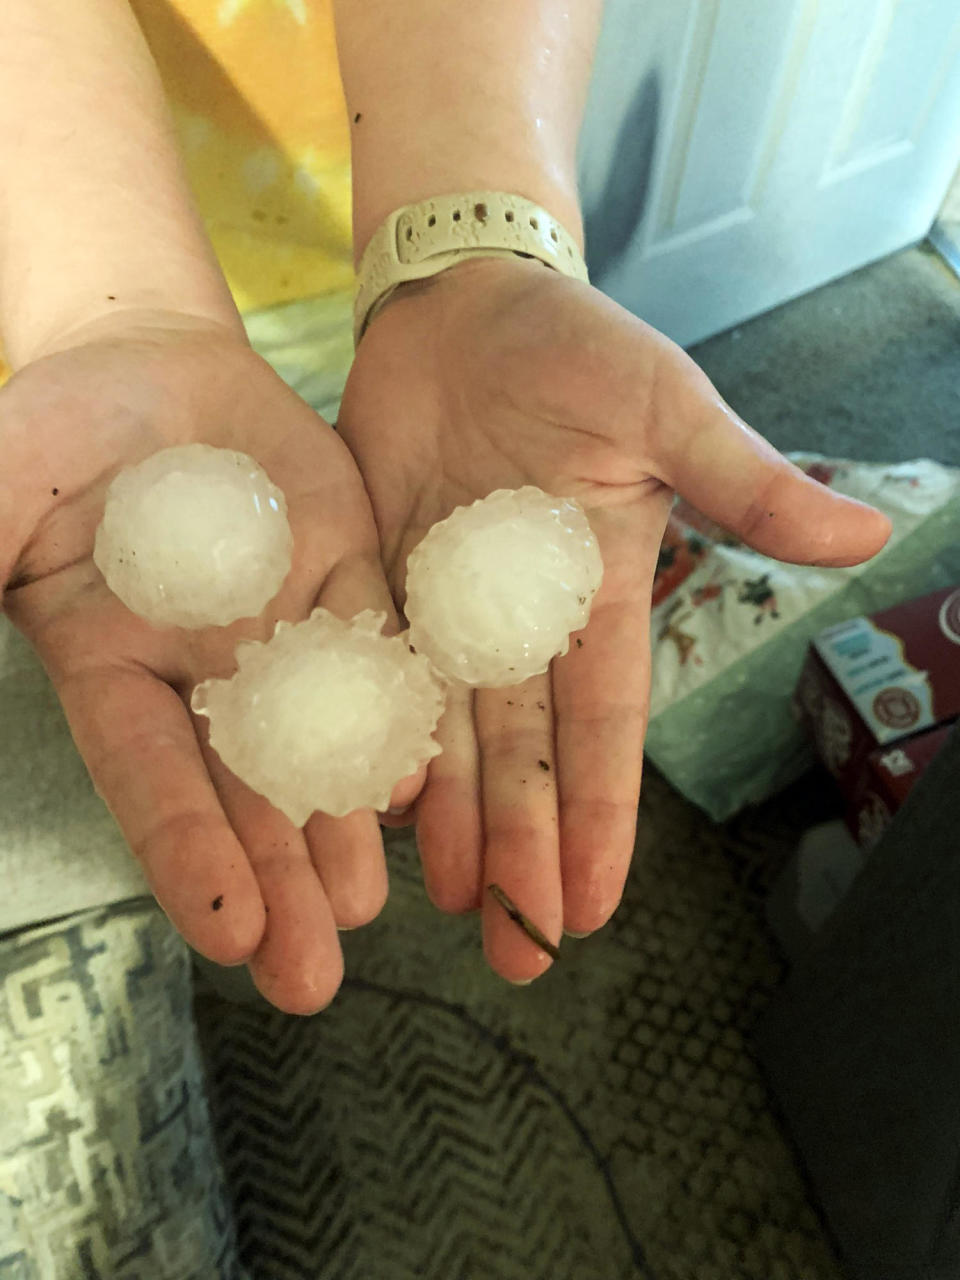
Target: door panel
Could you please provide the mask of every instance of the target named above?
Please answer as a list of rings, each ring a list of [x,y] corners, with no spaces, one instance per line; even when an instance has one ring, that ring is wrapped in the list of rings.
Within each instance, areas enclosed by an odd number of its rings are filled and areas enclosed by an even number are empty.
[[[588,230],[588,258],[601,264],[600,287],[686,345],[921,238],[931,224],[960,157],[960,13],[953,0],[647,0],[609,0],[583,136],[581,179]],[[657,140],[651,148],[639,103],[648,103]],[[617,257],[604,251],[608,228],[616,228]]]

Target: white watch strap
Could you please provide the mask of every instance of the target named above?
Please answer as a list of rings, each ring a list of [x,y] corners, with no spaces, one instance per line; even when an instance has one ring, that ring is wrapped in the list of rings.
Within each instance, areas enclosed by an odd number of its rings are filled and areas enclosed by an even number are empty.
[[[399,285],[437,274],[470,256],[508,258],[517,255],[533,257],[562,273],[585,282],[588,278],[585,262],[574,239],[546,210],[521,196],[498,192],[474,192],[437,197],[396,210],[381,224],[369,242],[359,266],[354,316],[354,335],[357,342],[379,308]]]

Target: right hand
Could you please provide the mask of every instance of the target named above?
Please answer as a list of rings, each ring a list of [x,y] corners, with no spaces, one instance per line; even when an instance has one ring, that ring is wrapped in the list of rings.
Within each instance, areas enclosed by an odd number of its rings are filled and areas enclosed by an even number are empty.
[[[257,988],[281,1010],[311,1014],[331,1000],[343,976],[337,928],[358,926],[375,916],[386,898],[387,882],[379,825],[373,811],[359,811],[337,820],[316,813],[302,831],[235,777],[208,746],[205,721],[192,717],[187,704],[194,685],[208,676],[232,674],[234,648],[241,638],[266,639],[278,618],[300,620],[318,603],[346,618],[367,607],[388,612],[387,630],[397,630],[397,618],[380,564],[377,532],[361,477],[343,441],[235,333],[225,327],[178,314],[137,313],[85,328],[17,373],[0,394],[0,583],[4,610],[37,650],[57,692],[95,786],[115,816],[163,911],[194,949],[220,964],[248,963]],[[168,446],[196,441],[239,450],[255,457],[285,494],[295,541],[292,573],[259,619],[198,631],[152,628],[111,594],[91,557],[107,486],[118,470]],[[397,786],[392,803],[410,804],[422,785],[423,772]]]
[[[601,928],[620,900],[633,853],[649,697],[651,589],[674,491],[765,555],[802,563],[855,564],[878,552],[890,532],[887,517],[810,480],[741,421],[682,349],[601,294],[532,260],[477,260],[398,291],[373,321],[356,352],[337,425],[364,475],[396,600],[402,604],[407,557],[435,522],[496,490],[530,485],[579,500],[593,526],[603,558],[604,577],[583,636],[543,674],[510,689],[464,689],[451,696],[436,736],[444,752],[432,761],[416,817],[427,890],[446,911],[481,908],[485,953],[496,972],[515,982],[538,977],[550,963],[548,953],[519,929],[488,888],[496,883],[549,939]]]

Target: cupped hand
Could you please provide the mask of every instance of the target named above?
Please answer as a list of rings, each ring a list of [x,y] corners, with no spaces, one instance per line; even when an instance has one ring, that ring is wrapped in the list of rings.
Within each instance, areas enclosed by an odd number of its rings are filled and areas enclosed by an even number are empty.
[[[395,598],[402,605],[406,557],[434,521],[498,488],[531,485],[581,501],[598,536],[605,574],[588,626],[546,673],[514,689],[462,691],[450,700],[438,734],[444,753],[432,761],[415,811],[427,890],[438,907],[457,913],[482,907],[485,952],[494,969],[513,982],[541,974],[551,961],[487,889],[493,882],[552,940],[597,930],[619,903],[633,848],[650,680],[650,601],[657,556],[675,491],[757,550],[786,561],[832,565],[856,564],[880,550],[890,531],[884,515],[811,481],[738,418],[695,364],[676,345],[593,289],[527,260],[468,262],[423,284],[404,286],[373,321],[358,348],[338,423],[366,481]]]
[[[205,723],[186,708],[194,684],[210,675],[232,675],[234,647],[240,638],[267,638],[279,617],[298,620],[320,603],[342,617],[366,608],[385,610],[394,629],[397,621],[380,563],[376,529],[360,475],[342,441],[235,333],[176,314],[129,316],[76,334],[59,350],[23,368],[0,393],[0,577],[5,611],[36,648],[56,688],[95,786],[114,814],[162,907],[186,940],[204,955],[225,965],[247,961],[257,986],[278,1008],[311,1013],[331,1000],[343,975],[337,928],[361,925],[377,913],[386,897],[386,874],[377,815],[365,810],[337,820],[315,814],[302,832],[230,773],[208,745]],[[285,493],[295,542],[292,572],[261,618],[205,630],[155,629],[128,611],[108,589],[91,558],[107,485],[117,470],[167,446],[196,440],[253,455]],[[394,798],[400,804],[411,801],[423,777],[401,783]]]

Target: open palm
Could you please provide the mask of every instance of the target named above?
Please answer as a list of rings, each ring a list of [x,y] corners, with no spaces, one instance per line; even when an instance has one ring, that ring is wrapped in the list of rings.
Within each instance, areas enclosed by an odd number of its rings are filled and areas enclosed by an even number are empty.
[[[181,317],[162,317],[85,339],[22,370],[0,394],[0,432],[5,458],[0,480],[0,583],[7,582],[3,608],[34,645],[50,674],[95,785],[113,812],[161,905],[187,940],[208,957],[225,964],[248,961],[257,986],[274,1004],[293,1012],[313,1012],[331,999],[343,975],[337,928],[362,924],[376,914],[386,897],[386,875],[376,814],[361,811],[338,821],[316,814],[302,832],[230,774],[207,744],[206,722],[193,719],[185,704],[195,683],[207,676],[232,674],[234,645],[243,637],[267,638],[277,618],[301,619],[318,603],[345,617],[370,606],[396,619],[379,560],[376,530],[361,479],[343,443],[240,339]],[[255,456],[285,493],[295,541],[293,570],[261,619],[202,631],[156,630],[129,612],[107,589],[90,555],[107,485],[116,471],[163,447],[199,440]],[[401,804],[411,798],[422,778],[401,785],[396,796]]]
[[[402,605],[406,557],[434,521],[495,489],[529,484],[580,500],[596,532],[604,559],[604,581],[587,628],[548,672],[514,689],[464,692],[451,699],[438,734],[444,753],[433,761],[415,812],[427,888],[436,905],[454,912],[483,907],[484,949],[494,969],[515,982],[535,977],[549,965],[549,957],[517,927],[486,887],[495,882],[550,939],[593,931],[607,920],[620,899],[633,847],[649,689],[649,623],[652,580],[674,490],[757,549],[787,561],[854,564],[878,551],[890,530],[883,515],[811,482],[735,416],[702,373],[674,344],[589,287],[519,259],[466,263],[424,284],[403,287],[375,319],[360,345],[337,424],[360,466],[373,506],[394,598]]]

